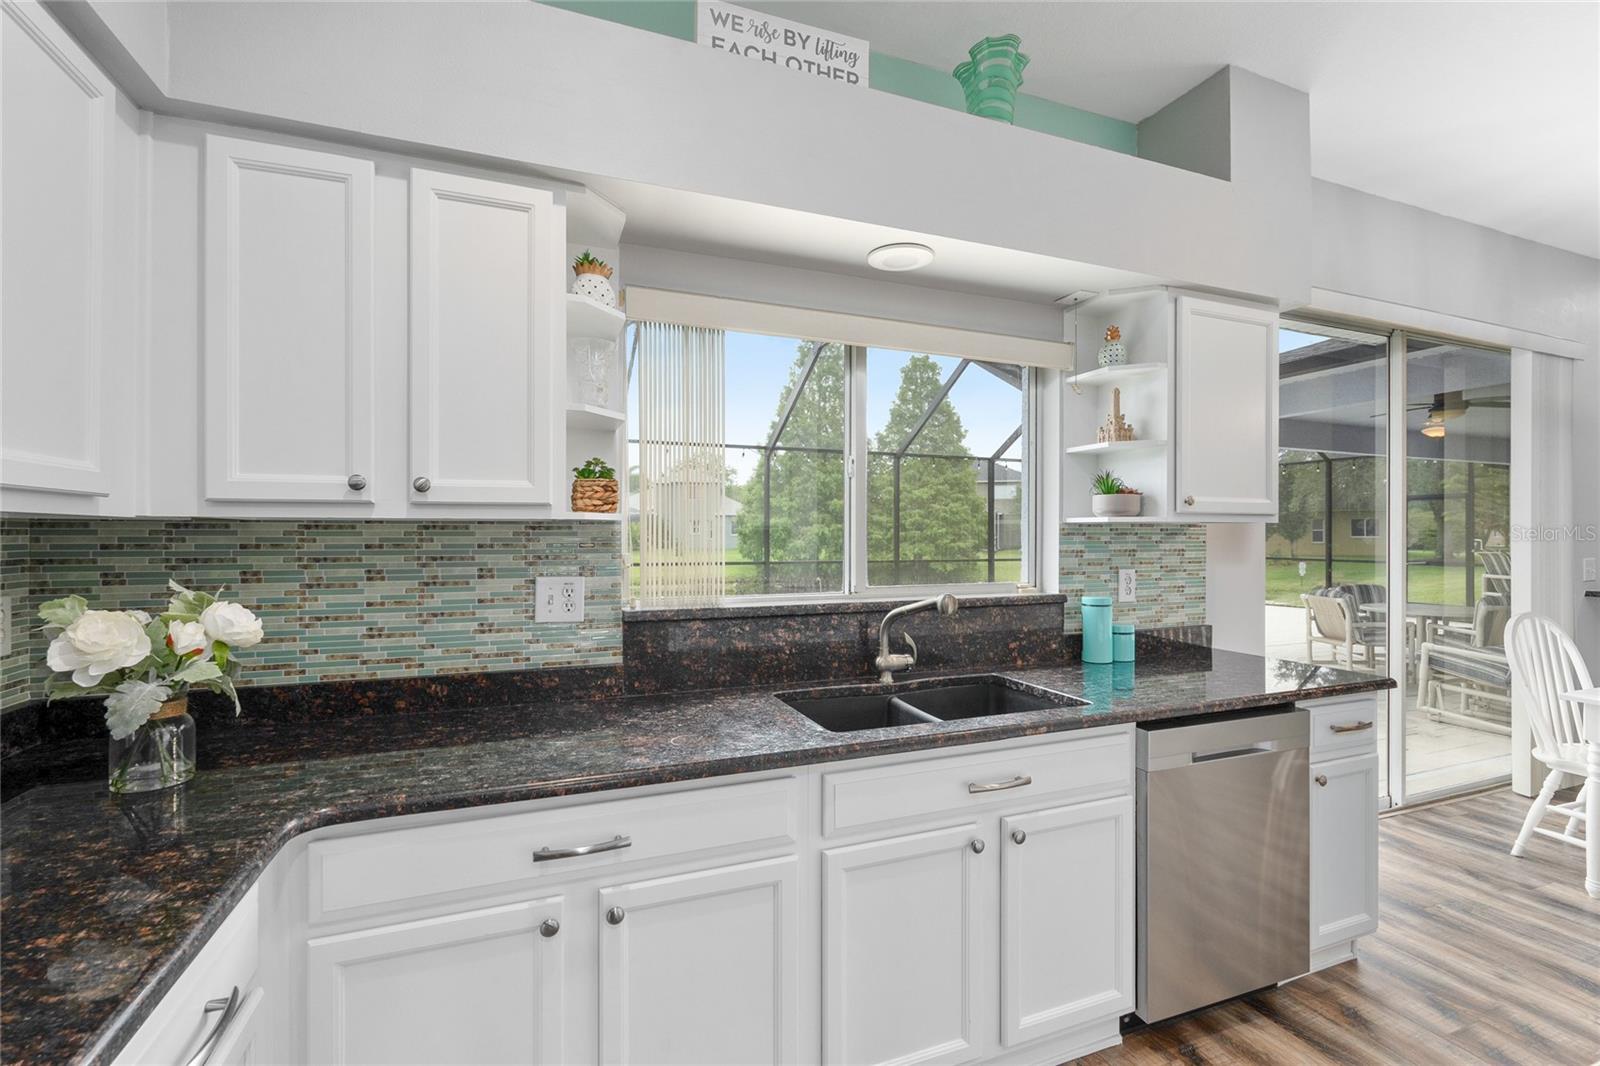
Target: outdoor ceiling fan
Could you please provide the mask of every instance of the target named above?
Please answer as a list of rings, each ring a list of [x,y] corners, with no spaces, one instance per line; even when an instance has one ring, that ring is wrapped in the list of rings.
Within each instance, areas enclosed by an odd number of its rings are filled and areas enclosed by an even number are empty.
[[[1431,400],[1408,404],[1406,411],[1426,411],[1427,415],[1421,427],[1421,433],[1428,438],[1443,438],[1447,432],[1445,423],[1466,413],[1468,409],[1474,407],[1506,409],[1510,407],[1509,397],[1491,397],[1475,398],[1467,397],[1463,389],[1435,393]],[[1374,418],[1383,416],[1374,414]]]

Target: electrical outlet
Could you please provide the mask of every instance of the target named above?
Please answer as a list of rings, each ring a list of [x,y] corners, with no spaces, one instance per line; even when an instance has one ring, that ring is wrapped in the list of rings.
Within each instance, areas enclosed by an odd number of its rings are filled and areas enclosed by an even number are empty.
[[[13,610],[13,596],[0,597],[0,657],[9,654],[12,647],[12,627],[14,623]]]
[[[1582,559],[1582,581],[1595,581],[1600,579],[1597,575],[1597,561],[1595,557],[1586,557]]]
[[[1118,594],[1118,602],[1136,602],[1136,570],[1130,569],[1119,569]]]
[[[562,576],[558,577],[536,577],[536,587],[535,622],[582,622],[584,615],[584,579],[580,576]]]

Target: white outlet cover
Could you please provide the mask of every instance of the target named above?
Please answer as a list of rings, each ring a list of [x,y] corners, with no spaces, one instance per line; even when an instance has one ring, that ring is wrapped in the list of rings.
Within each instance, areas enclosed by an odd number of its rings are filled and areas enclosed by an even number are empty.
[[[556,622],[570,623],[582,621],[584,616],[584,579],[580,576],[559,576],[555,577],[537,577],[535,583],[535,623]]]
[[[1118,594],[1118,602],[1136,602],[1136,570],[1130,569],[1119,569]]]
[[[1582,581],[1593,581],[1597,580],[1597,561],[1595,557],[1585,557],[1582,561]]]

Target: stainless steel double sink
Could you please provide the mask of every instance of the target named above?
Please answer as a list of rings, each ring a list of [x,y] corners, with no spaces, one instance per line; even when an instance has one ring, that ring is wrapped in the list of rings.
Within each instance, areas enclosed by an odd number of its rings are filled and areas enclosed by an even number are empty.
[[[825,730],[840,732],[922,725],[958,720],[1088,705],[1088,701],[1028,688],[994,674],[954,678],[942,683],[914,682],[885,691],[883,686],[862,686],[857,689],[834,689],[815,692],[779,694],[779,698]]]

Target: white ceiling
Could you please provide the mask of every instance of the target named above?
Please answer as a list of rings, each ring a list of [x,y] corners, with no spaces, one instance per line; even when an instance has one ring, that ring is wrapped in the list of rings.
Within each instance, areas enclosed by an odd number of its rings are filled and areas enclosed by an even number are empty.
[[[943,69],[953,68],[971,43],[986,35],[1017,32],[1030,59],[1023,91],[1130,122],[1140,121],[1224,65],[1237,65],[1310,94],[1313,170],[1315,177],[1586,255],[1600,258],[1600,3],[1178,2],[1013,2],[1009,0],[743,0],[744,5],[870,40],[873,49]]]
[[[1078,290],[1100,291],[1132,288],[1159,282],[1153,276],[1073,261],[782,208],[633,182],[587,177],[583,183],[627,212],[626,243],[745,259],[1025,301],[1047,304]],[[921,242],[935,249],[932,265],[908,274],[883,273],[866,265],[866,253],[878,245],[906,241]]]

